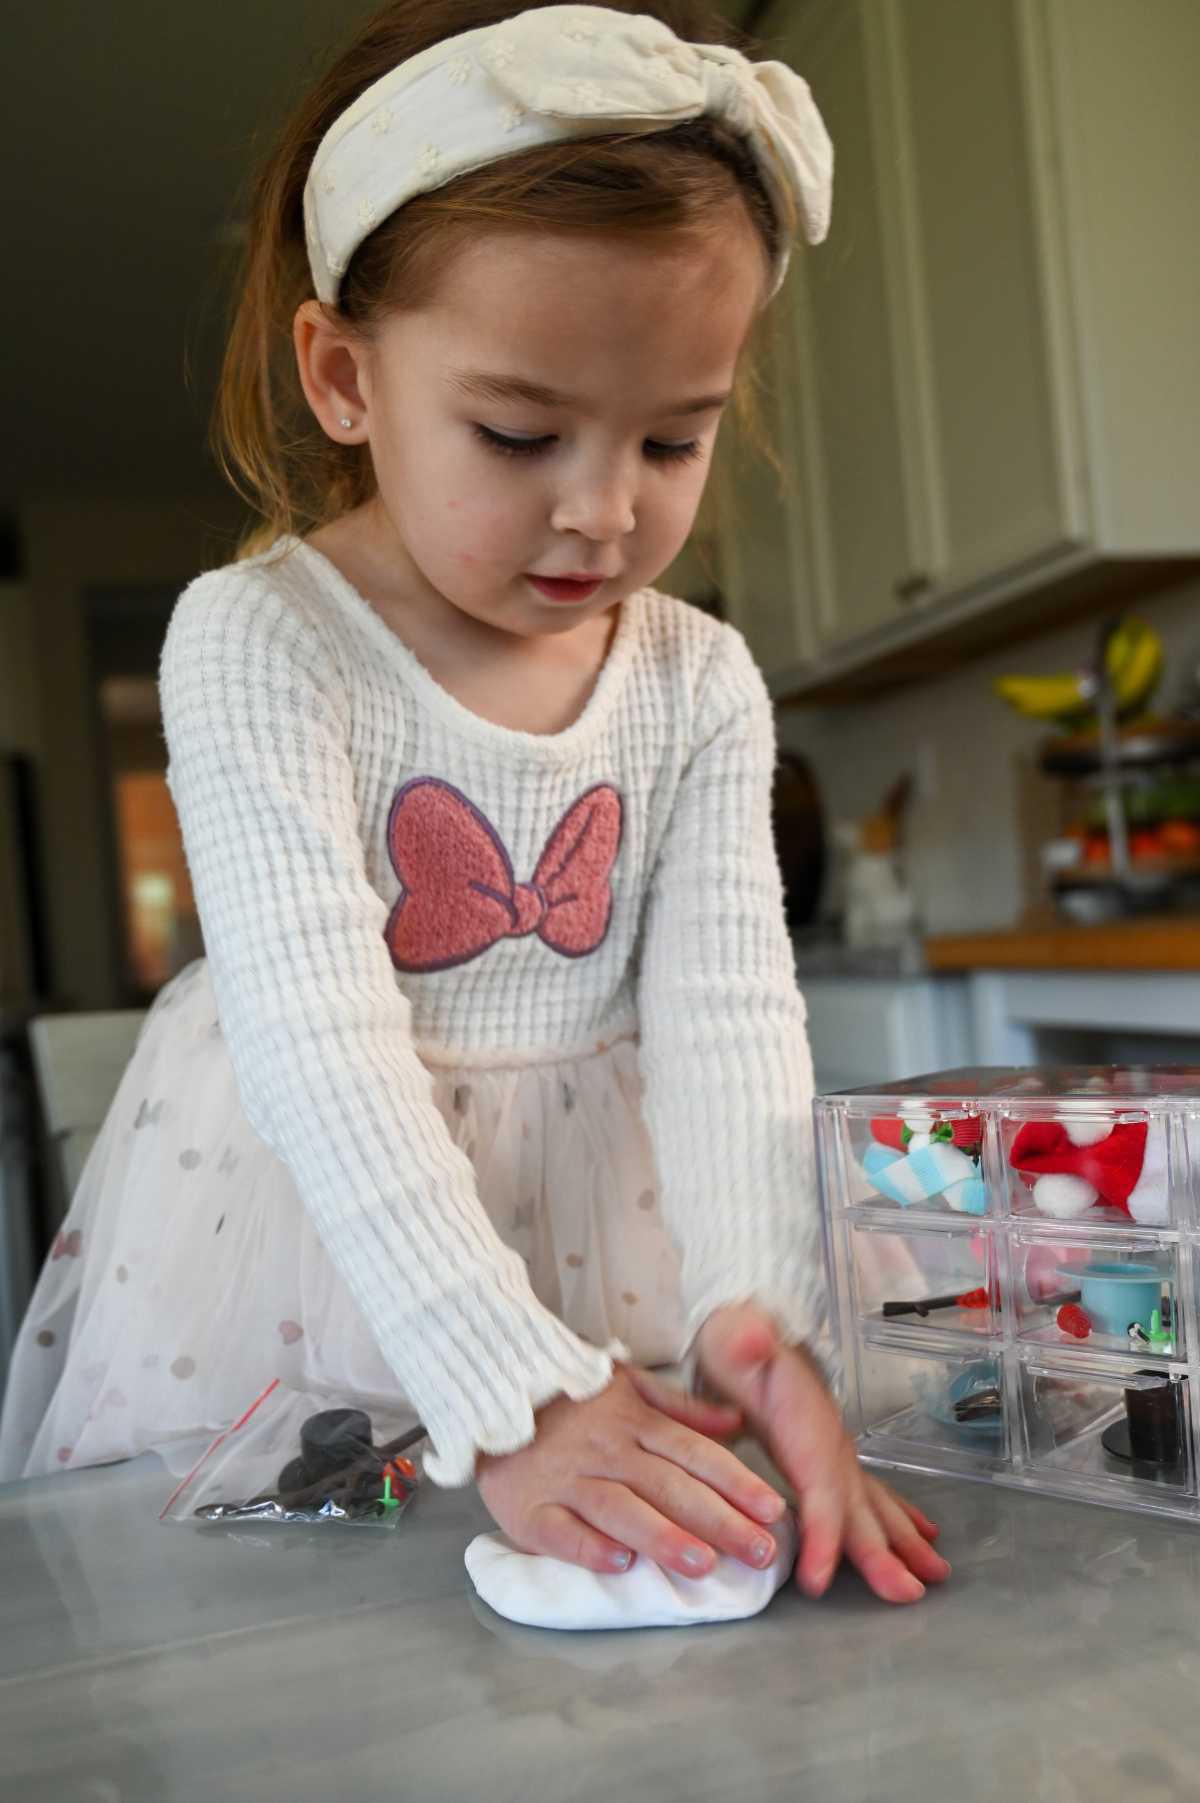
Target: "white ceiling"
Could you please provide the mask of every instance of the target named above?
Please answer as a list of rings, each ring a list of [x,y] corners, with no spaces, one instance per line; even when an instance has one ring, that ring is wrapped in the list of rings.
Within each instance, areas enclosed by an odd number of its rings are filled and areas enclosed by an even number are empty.
[[[200,494],[216,481],[205,448],[208,406],[221,336],[224,294],[220,248],[236,209],[238,184],[304,79],[376,7],[373,0],[213,0],[206,6],[184,0],[17,0],[5,10],[6,217],[0,372],[0,513],[17,513],[24,498],[66,493],[135,496]],[[730,0],[728,17],[744,12],[743,0]]]

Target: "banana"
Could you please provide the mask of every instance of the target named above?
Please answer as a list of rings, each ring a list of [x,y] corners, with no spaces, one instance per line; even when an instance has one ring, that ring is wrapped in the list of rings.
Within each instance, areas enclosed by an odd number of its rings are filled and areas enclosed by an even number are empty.
[[[1158,634],[1151,628],[1134,618],[1123,622],[1110,644],[1108,662],[1118,713],[1123,715],[1136,712],[1146,704],[1162,673],[1163,659],[1163,646]]]
[[[1143,709],[1160,677],[1163,663],[1163,646],[1158,634],[1143,622],[1131,617],[1123,620],[1108,642],[1106,666],[1118,714],[1125,716]],[[1083,676],[1077,671],[1048,676],[1004,677],[994,681],[995,692],[1019,713],[1031,718],[1076,725],[1095,713],[1093,703],[1085,692]]]
[[[1017,711],[1031,718],[1054,720],[1067,719],[1087,714],[1090,705],[1081,695],[1079,677],[1075,672],[1053,676],[1005,677],[997,679],[994,684],[995,691]]]

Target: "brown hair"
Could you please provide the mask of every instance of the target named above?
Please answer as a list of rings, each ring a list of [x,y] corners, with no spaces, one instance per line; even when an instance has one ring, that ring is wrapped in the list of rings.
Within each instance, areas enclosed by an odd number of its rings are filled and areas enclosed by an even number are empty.
[[[521,9],[502,0],[391,0],[359,32],[294,112],[250,186],[247,237],[213,416],[212,443],[223,472],[259,517],[239,546],[242,557],[264,549],[284,532],[301,536],[366,501],[376,491],[369,449],[332,442],[314,418],[300,386],[292,338],[294,312],[314,295],[305,242],[302,195],[315,151],[329,127],[369,86],[401,62],[451,36],[501,21]],[[358,247],[341,281],[337,312],[365,335],[391,310],[427,304],[465,229],[525,229],[634,231],[707,230],[720,223],[731,200],[740,194],[771,258],[780,228],[745,143],[713,119],[700,119],[655,134],[593,139],[542,147],[505,157],[412,200],[390,216]],[[652,14],[686,40],[748,46],[748,41],[697,0],[606,0],[617,11]],[[744,360],[734,403],[741,425],[756,437],[753,359]]]

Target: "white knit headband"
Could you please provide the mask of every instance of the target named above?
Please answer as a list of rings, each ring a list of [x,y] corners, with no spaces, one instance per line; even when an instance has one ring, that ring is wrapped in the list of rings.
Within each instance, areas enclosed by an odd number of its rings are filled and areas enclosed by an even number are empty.
[[[706,115],[723,121],[748,143],[782,231],[773,291],[782,283],[790,258],[788,198],[796,203],[809,243],[820,243],[829,229],[833,148],[806,81],[780,61],[754,63],[728,46],[686,43],[657,19],[589,5],[566,4],[526,10],[498,24],[452,37],[396,67],[366,90],[326,133],[317,150],[305,189],[304,209],[309,260],[318,298],[332,304],[353,252],[375,227],[414,195],[438,188],[466,171],[536,146],[628,130],[654,132]]]

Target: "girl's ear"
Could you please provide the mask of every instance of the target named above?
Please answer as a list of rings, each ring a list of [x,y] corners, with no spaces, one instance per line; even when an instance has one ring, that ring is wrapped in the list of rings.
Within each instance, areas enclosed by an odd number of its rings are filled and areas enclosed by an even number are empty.
[[[318,422],[330,438],[343,445],[367,442],[367,402],[359,380],[366,353],[363,341],[338,324],[317,300],[307,300],[298,308],[293,323],[293,340],[301,384],[308,402]]]

